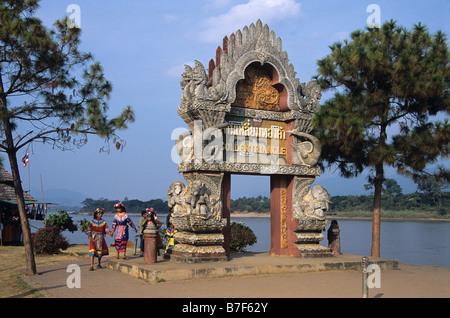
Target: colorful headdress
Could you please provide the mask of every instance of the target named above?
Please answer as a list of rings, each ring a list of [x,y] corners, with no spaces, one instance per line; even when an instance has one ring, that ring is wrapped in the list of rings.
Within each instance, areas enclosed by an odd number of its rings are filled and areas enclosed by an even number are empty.
[[[156,214],[156,213],[153,208],[147,208],[146,210],[148,214]]]
[[[124,208],[124,205],[123,204],[119,202],[120,203],[115,204],[114,207],[115,208]]]
[[[94,211],[97,212],[105,213],[104,212],[104,208],[98,208]]]

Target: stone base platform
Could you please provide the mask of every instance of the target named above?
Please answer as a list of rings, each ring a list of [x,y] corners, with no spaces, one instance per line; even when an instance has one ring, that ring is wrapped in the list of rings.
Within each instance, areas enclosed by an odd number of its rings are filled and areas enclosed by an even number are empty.
[[[232,253],[229,261],[219,261],[211,263],[184,263],[176,262],[165,259],[163,255],[159,256],[157,263],[149,264],[144,264],[144,257],[130,257],[126,260],[118,259],[107,259],[107,266],[109,268],[151,282],[194,279],[213,278],[232,276],[261,275],[334,270],[361,270],[361,262],[362,256],[358,255],[341,254],[334,257],[318,258],[300,258],[281,256],[272,256],[268,253]],[[398,260],[369,257],[369,264],[377,263],[381,269],[398,269]]]
[[[186,253],[177,251],[173,251],[171,254],[170,258],[172,261],[184,263],[193,263],[210,262],[227,261],[227,257],[225,253]]]
[[[296,242],[295,246],[299,249],[302,258],[317,258],[330,257],[334,257],[335,255],[330,248],[317,244],[297,244]]]

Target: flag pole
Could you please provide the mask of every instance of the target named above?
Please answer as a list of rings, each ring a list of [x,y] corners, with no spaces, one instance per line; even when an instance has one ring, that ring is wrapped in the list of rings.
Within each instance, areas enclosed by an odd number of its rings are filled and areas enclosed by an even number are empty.
[[[30,165],[28,161],[28,178],[29,188],[28,192],[31,196],[31,190],[30,175]]]
[[[44,222],[44,225],[47,217],[47,207],[45,203],[44,193],[43,190],[42,180],[42,176],[40,173],[41,193],[42,191],[43,205],[45,213]]]

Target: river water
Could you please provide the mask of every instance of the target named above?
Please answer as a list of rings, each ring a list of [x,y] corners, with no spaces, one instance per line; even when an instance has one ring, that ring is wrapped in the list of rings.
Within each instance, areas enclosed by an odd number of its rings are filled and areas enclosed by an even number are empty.
[[[420,265],[450,267],[450,222],[426,221],[381,221],[381,257],[395,259],[402,263]],[[370,256],[372,228],[372,222],[368,220],[338,220],[341,231],[341,253]],[[247,251],[256,252],[268,252],[270,248],[270,218],[232,218],[232,221],[241,222],[251,228],[257,237],[257,243],[247,248]],[[62,234],[73,244],[88,244],[87,236],[79,230],[73,233],[66,231]],[[36,232],[36,228],[42,227],[42,221],[31,220],[32,232]],[[72,214],[72,219],[77,222],[85,218],[90,220],[91,216]],[[106,221],[111,227],[113,215],[104,215]],[[139,222],[139,215],[129,215],[137,226]],[[108,244],[113,243],[113,239],[107,235],[106,239]],[[134,240],[135,231],[130,231],[130,240]],[[165,216],[160,216],[161,221],[165,222]],[[320,243],[326,247],[326,239]]]

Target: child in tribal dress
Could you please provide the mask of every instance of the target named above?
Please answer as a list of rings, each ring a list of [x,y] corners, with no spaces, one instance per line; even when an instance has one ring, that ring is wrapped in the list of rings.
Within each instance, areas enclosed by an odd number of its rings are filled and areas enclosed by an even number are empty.
[[[86,234],[89,236],[90,244],[89,251],[89,255],[91,259],[90,269],[88,270],[92,271],[93,267],[94,257],[98,257],[98,263],[97,268],[101,268],[101,260],[102,256],[109,255],[109,251],[105,239],[105,234],[112,235],[112,231],[108,228],[106,221],[102,220],[102,213],[101,209],[97,209],[94,214],[93,220],[89,224],[89,229]]]
[[[114,216],[112,228],[115,232],[115,246],[117,253],[116,259],[118,259],[121,253],[123,253],[123,259],[127,259],[126,256],[126,249],[129,235],[128,234],[128,224],[134,229],[137,234],[137,230],[134,224],[125,211],[125,208],[122,203],[118,203],[114,205],[118,213]]]
[[[170,246],[174,246],[175,244],[174,234],[178,232],[172,223],[170,223],[168,229],[167,227],[165,235],[167,242],[165,250],[167,251],[168,250]]]

